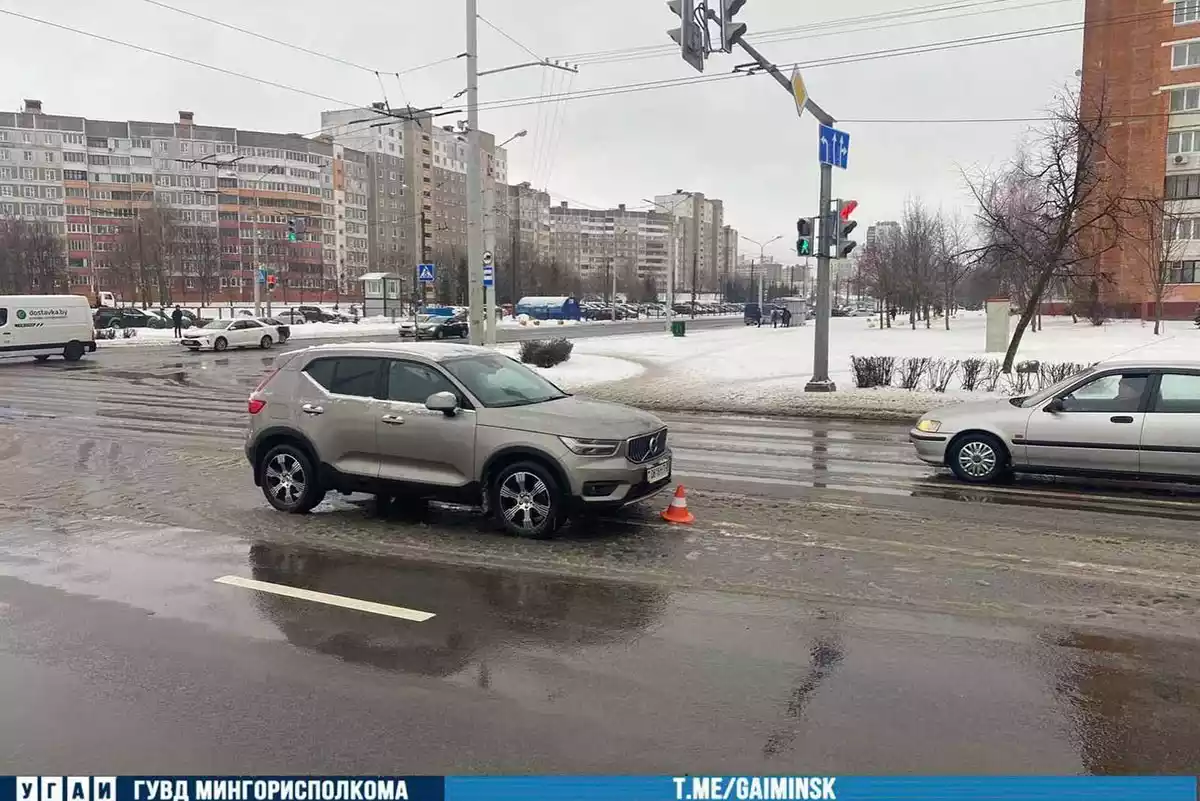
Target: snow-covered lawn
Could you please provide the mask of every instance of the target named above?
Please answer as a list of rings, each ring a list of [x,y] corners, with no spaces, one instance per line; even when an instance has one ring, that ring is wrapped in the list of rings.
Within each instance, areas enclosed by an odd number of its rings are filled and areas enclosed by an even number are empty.
[[[348,323],[308,323],[291,325],[291,339],[295,341],[350,336],[397,335],[399,325],[384,317],[363,318],[358,324]],[[136,332],[131,338],[123,339],[119,331],[115,340],[98,340],[97,345],[102,348],[140,346],[179,346],[172,329],[144,329],[130,329]]]
[[[685,338],[648,334],[577,340],[573,360],[589,354],[630,359],[647,368],[643,375],[590,387],[588,394],[650,407],[750,413],[910,418],[933,406],[987,395],[957,391],[942,394],[893,388],[860,390],[854,387],[850,371],[850,356],[934,357],[948,359],[1001,358],[1003,354],[985,354],[985,319],[982,314],[965,314],[951,321],[952,331],[946,332],[939,322],[932,328],[870,328],[867,318],[837,318],[831,321],[830,373],[839,391],[829,394],[804,393],[804,386],[812,374],[814,325],[789,328],[732,328],[691,333]],[[1017,359],[1088,363],[1119,358],[1168,358],[1200,361],[1200,330],[1185,322],[1171,322],[1163,335],[1155,338],[1152,326],[1137,321],[1113,322],[1098,328],[1084,321],[1072,325],[1070,318],[1046,318],[1043,332],[1026,333]]]

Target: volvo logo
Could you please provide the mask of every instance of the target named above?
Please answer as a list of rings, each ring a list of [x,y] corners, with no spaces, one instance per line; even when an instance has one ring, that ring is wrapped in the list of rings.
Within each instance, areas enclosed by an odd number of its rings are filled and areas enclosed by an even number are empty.
[[[666,431],[662,431],[657,434],[652,436],[648,448],[648,457],[656,456],[660,454],[665,450],[666,436]]]

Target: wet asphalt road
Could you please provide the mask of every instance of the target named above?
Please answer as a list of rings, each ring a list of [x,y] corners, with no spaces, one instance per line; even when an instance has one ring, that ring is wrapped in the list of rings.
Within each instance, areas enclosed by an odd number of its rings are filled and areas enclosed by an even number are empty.
[[[109,350],[78,365],[0,364],[0,592],[0,767],[6,772],[788,772],[817,766],[831,772],[1194,772],[1200,749],[1200,555],[1196,548],[1200,504],[1195,490],[1021,480],[1000,488],[962,488],[913,459],[902,426],[669,415],[678,478],[688,484],[698,525],[681,531],[656,521],[658,503],[572,525],[554,543],[512,541],[464,510],[380,510],[367,497],[334,498],[303,519],[271,512],[253,486],[240,451],[245,395],[265,370],[263,353],[179,356],[162,348]],[[216,583],[224,575],[433,613],[421,623]]]

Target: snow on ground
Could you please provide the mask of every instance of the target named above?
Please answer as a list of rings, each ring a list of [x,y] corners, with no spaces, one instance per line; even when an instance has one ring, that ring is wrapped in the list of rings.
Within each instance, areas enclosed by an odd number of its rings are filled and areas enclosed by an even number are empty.
[[[347,336],[397,335],[398,324],[385,317],[372,317],[361,320],[358,324],[348,323],[305,323],[290,326],[292,340],[297,341]],[[137,332],[129,339],[121,338],[120,331],[115,340],[98,340],[97,345],[101,348],[139,346],[179,346],[172,329],[130,329]]]
[[[706,411],[910,419],[932,407],[988,395],[958,391],[942,394],[892,388],[860,390],[854,387],[850,371],[850,356],[926,356],[949,359],[1000,358],[1004,355],[984,352],[986,322],[983,314],[965,314],[951,321],[952,330],[899,327],[881,329],[869,327],[868,318],[837,318],[831,321],[830,373],[839,391],[828,394],[804,393],[804,386],[812,374],[814,325],[782,329],[748,327],[696,332],[684,338],[648,334],[577,340],[573,356],[600,355],[627,358],[645,366],[647,372],[633,379],[590,387],[588,394],[659,409],[690,409]],[[1155,338],[1152,325],[1143,326],[1140,321],[1116,322],[1097,328],[1084,321],[1073,325],[1069,318],[1046,318],[1043,332],[1025,334],[1017,359],[1087,363],[1122,358],[1200,359],[1200,331],[1185,322],[1170,323],[1164,335]]]
[[[625,359],[599,355],[583,354],[574,351],[568,361],[550,368],[541,368],[529,365],[533,369],[561,388],[570,391],[597,384],[622,381],[634,378],[643,373],[645,369],[642,365]],[[514,358],[518,358],[519,344],[500,344],[497,349]]]

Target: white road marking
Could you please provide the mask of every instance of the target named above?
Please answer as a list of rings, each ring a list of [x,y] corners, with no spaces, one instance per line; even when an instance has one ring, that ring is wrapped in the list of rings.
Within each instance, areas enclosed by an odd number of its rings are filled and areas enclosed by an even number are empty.
[[[215,582],[257,591],[375,614],[417,622],[423,622],[435,617],[433,613],[303,589],[229,575],[215,578]]]

